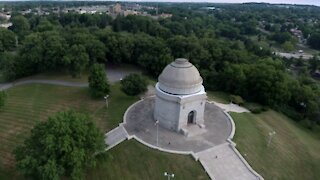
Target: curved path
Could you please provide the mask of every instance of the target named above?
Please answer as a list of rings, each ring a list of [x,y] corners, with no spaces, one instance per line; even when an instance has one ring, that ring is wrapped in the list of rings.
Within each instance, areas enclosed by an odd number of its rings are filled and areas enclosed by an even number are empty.
[[[15,86],[26,84],[38,83],[43,84],[48,84],[65,86],[74,87],[88,87],[88,83],[73,82],[61,80],[56,80],[38,79],[21,79],[13,82],[7,83],[0,83],[0,90],[5,90]],[[110,83],[114,83],[119,81],[126,76],[133,73],[141,73],[141,70],[133,68],[134,67],[124,67],[112,65],[108,65],[106,69],[106,75]]]
[[[154,106],[154,97],[147,97],[135,103],[128,108],[124,116],[124,122],[119,125],[118,127],[106,134],[105,142],[110,146],[105,150],[108,150],[125,140],[134,138],[134,139],[147,146],[154,149],[170,153],[183,154],[191,155],[200,162],[212,180],[253,180],[264,179],[256,172],[255,172],[235,147],[235,143],[232,140],[235,130],[235,126],[232,118],[226,111],[247,112],[246,110],[232,105],[218,104],[211,102],[207,103],[205,111],[206,127],[204,131],[191,137],[187,137],[167,130],[161,127],[155,126],[152,115]]]
[[[88,83],[69,82],[68,81],[56,80],[39,80],[31,79],[29,80],[20,80],[10,83],[0,83],[0,90],[5,90],[10,88],[16,86],[27,84],[32,84],[37,83],[44,84],[59,85],[63,86],[78,87],[88,87]]]

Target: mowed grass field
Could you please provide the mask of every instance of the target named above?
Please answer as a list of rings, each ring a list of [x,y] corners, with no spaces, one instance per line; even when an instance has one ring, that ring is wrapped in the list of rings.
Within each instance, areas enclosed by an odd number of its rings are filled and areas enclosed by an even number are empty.
[[[174,180],[209,180],[209,178],[200,164],[194,160],[191,156],[172,154],[162,152],[151,149],[145,146],[134,140],[132,140],[123,142],[112,149],[108,153],[108,158],[98,161],[96,169],[90,170],[87,174],[87,179],[104,180],[108,179],[113,180],[139,180],[143,179],[148,180],[162,180],[167,179],[163,173],[165,172],[174,173],[175,177]]]
[[[266,179],[273,179],[278,180],[282,179],[299,180],[313,180],[320,179],[320,139],[318,135],[313,132],[302,128],[290,119],[283,115],[274,111],[270,110],[260,114],[242,113],[231,113],[236,125],[236,132],[234,140],[237,144],[237,148],[253,168]],[[274,130],[276,133],[268,147],[267,145],[269,138],[268,134]]]
[[[139,98],[137,97],[131,97],[124,94],[120,89],[120,83],[112,84],[108,108],[105,108],[105,100],[92,100],[89,95],[87,88],[77,88],[51,85],[33,84],[17,86],[7,90],[8,96],[8,102],[4,109],[0,112],[0,179],[24,179],[22,175],[14,169],[14,158],[11,152],[18,144],[23,143],[24,138],[28,136],[33,126],[39,121],[43,121],[58,111],[69,109],[73,109],[79,112],[85,112],[91,114],[93,119],[103,132],[109,131],[118,125],[122,120],[125,110]],[[108,158],[104,158],[100,157],[96,168],[88,170],[86,179],[164,179],[163,172],[167,171],[176,173],[176,179],[208,179],[207,175],[199,163],[195,161],[189,156],[179,155],[164,153],[148,148],[134,140],[130,140],[122,143],[108,152]]]
[[[7,105],[0,112],[0,162],[3,168],[11,168],[14,163],[14,158],[11,152],[18,144],[22,143],[24,138],[28,136],[32,128],[37,122],[46,120],[50,116],[59,111],[64,110],[73,109],[79,112],[89,113],[97,125],[104,132],[105,132],[117,126],[122,121],[122,117],[127,107],[137,100],[137,98],[126,96],[120,89],[120,85],[116,84],[110,89],[112,91],[109,102],[109,108],[106,108],[104,100],[92,100],[89,95],[87,88],[79,88],[38,84],[30,84],[28,85],[21,85],[7,90],[8,96]]]

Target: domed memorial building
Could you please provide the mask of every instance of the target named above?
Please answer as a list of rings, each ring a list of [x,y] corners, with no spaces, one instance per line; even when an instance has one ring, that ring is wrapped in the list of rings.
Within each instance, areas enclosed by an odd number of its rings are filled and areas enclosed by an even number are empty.
[[[200,161],[206,171],[212,179],[237,179],[254,180],[263,178],[252,169],[241,155],[236,149],[232,140],[235,133],[235,125],[231,117],[227,112],[227,109],[237,112],[249,112],[233,104],[222,104],[214,102],[207,102],[207,98],[202,79],[197,68],[190,63],[187,59],[179,58],[165,67],[158,79],[155,89],[149,88],[150,94],[144,98],[130,106],[124,114],[124,122],[119,125],[116,129],[107,134],[107,142],[113,143],[120,139],[121,140],[133,138],[145,145],[152,148],[171,153],[186,154],[192,154],[192,156]]]
[[[166,66],[158,78],[158,82],[155,87],[156,91],[155,105],[154,112],[154,118],[162,127],[182,133],[187,135],[187,128],[191,126],[197,126],[203,129],[204,125],[204,113],[206,101],[207,96],[203,84],[202,86],[203,80],[197,68],[186,59],[178,58],[173,62]]]

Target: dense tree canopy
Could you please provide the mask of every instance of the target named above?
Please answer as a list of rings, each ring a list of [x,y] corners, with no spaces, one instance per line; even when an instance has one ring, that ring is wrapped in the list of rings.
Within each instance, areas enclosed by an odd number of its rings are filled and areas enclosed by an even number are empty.
[[[90,91],[92,96],[96,98],[100,98],[105,96],[106,95],[110,92],[110,89],[108,81],[106,75],[104,65],[100,64],[95,64],[91,67],[89,76],[88,78]]]
[[[0,28],[0,52],[1,52],[9,50],[13,50],[11,49],[15,48],[16,44],[16,38],[14,33],[13,32],[6,29]]]
[[[80,179],[83,177],[85,168],[95,165],[95,153],[102,151],[105,147],[103,134],[100,131],[91,120],[89,116],[71,111],[66,111],[64,112],[60,112],[53,116],[49,117],[47,121],[38,123],[32,130],[30,135],[24,142],[24,144],[16,148],[15,153],[17,164],[17,168],[25,175],[34,179],[48,179],[57,180],[64,176],[70,177],[73,179]]]
[[[320,51],[320,33],[315,33],[311,35],[308,40],[308,44],[312,47],[316,49],[319,49]]]

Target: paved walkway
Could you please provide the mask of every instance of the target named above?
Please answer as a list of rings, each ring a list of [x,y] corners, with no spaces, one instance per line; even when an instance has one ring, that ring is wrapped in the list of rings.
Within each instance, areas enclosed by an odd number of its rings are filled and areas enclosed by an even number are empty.
[[[190,154],[201,163],[211,179],[218,180],[250,180],[263,179],[259,174],[255,172],[247,162],[236,149],[232,140],[234,133],[235,127],[232,119],[226,111],[241,112],[250,112],[246,109],[233,104],[209,103],[206,104],[205,115],[205,129],[201,129],[201,133],[191,137],[187,137],[183,135],[167,130],[164,128],[155,126],[153,118],[154,101],[154,97],[149,97],[138,102],[129,107],[124,116],[124,123],[120,125],[125,128],[129,135],[128,139],[134,138],[141,143],[151,148],[170,153],[185,154]],[[224,107],[222,109],[218,107]]]
[[[62,80],[56,80],[36,79],[21,79],[23,80],[18,80],[13,82],[7,83],[0,83],[0,90],[5,90],[11,88],[11,87],[26,84],[30,84],[34,83],[47,84],[57,85],[75,87],[88,87],[88,83],[71,82]],[[141,73],[141,70],[131,67],[127,68],[129,67],[124,68],[120,66],[110,65],[108,65],[106,71],[106,75],[108,78],[109,82],[114,83],[119,81],[127,75],[134,73]]]
[[[129,74],[136,73],[140,74],[142,71],[139,69],[132,66],[128,67],[122,67],[118,65],[114,65],[108,64],[106,70],[106,74],[108,78],[109,82],[113,83],[119,81]]]
[[[109,146],[105,149],[108,150],[117,145],[123,141],[127,139],[128,135],[127,131],[122,127],[124,126],[118,126],[118,127],[112,130],[105,134],[106,138],[105,136],[105,143]]]
[[[237,150],[232,145],[228,143],[222,144],[195,154],[198,156],[199,160],[211,178],[217,180],[256,180],[261,178],[261,176],[255,174],[250,167],[247,166],[246,162]]]
[[[68,81],[56,80],[37,80],[33,79],[35,80],[20,80],[10,83],[0,83],[0,90],[5,90],[10,88],[14,86],[22,85],[27,84],[31,84],[35,83],[46,84],[59,85],[63,86],[80,87],[87,87],[88,85],[88,83],[69,82]]]
[[[250,112],[249,110],[236,104],[230,103],[231,104],[226,104],[215,102],[213,102],[214,104],[227,112],[235,112],[237,113]]]
[[[127,111],[124,124],[123,125],[127,131],[130,136],[134,136],[147,143],[153,146],[173,151],[186,152],[199,152],[212,147],[226,142],[232,130],[232,124],[228,118],[221,109],[214,105],[215,104],[206,103],[206,106],[204,114],[204,120],[206,128],[201,128],[196,125],[192,126],[197,129],[199,133],[190,137],[187,137],[183,135],[166,129],[161,126],[157,127],[154,120],[153,115],[155,100],[154,96],[143,100],[137,103],[131,108]]]

